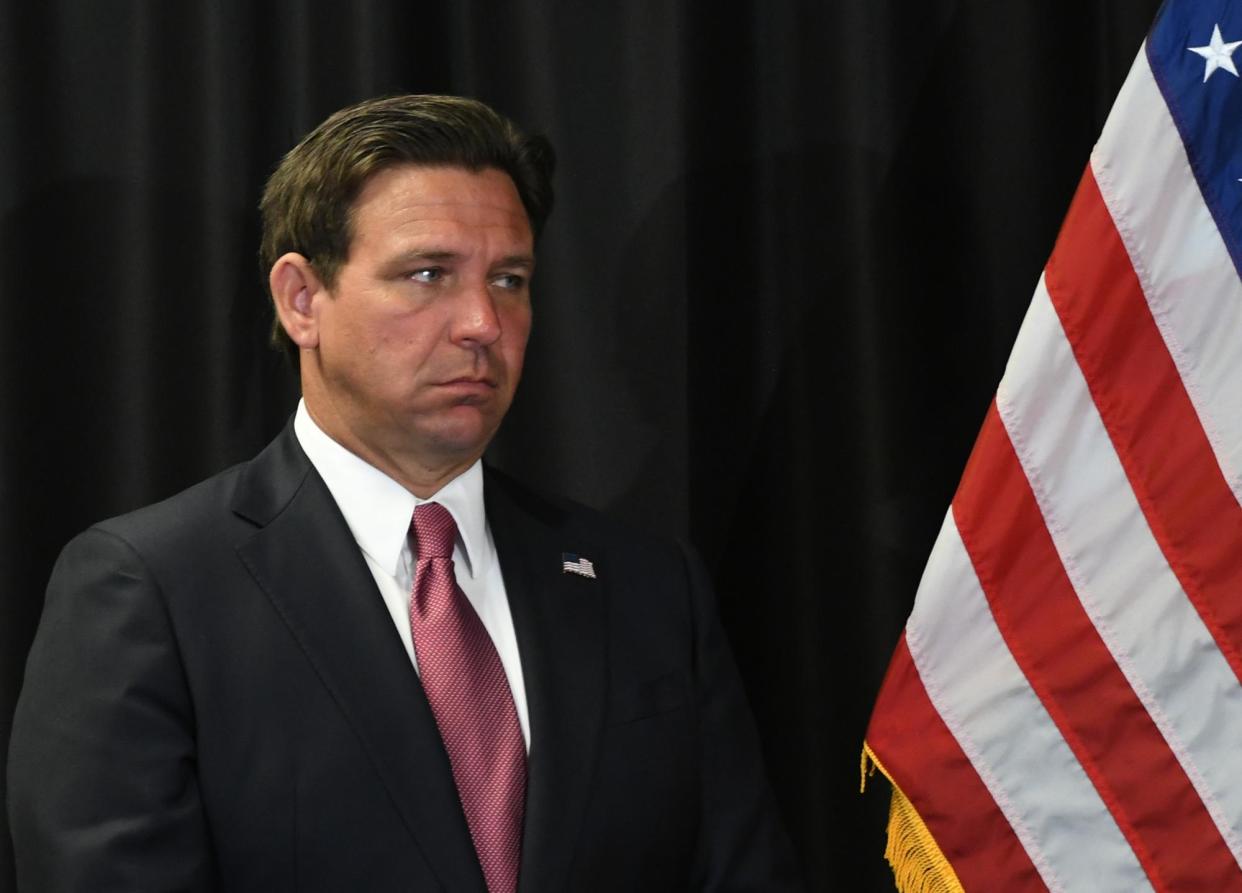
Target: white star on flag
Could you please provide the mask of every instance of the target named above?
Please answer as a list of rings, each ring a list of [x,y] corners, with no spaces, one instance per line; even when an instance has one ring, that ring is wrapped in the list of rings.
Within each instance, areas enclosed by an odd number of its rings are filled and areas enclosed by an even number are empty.
[[[1240,76],[1232,59],[1233,52],[1242,44],[1242,40],[1225,43],[1222,38],[1218,23],[1214,28],[1209,45],[1197,47],[1187,47],[1188,51],[1198,54],[1206,60],[1204,78],[1204,83],[1218,68],[1223,69],[1236,77]]]

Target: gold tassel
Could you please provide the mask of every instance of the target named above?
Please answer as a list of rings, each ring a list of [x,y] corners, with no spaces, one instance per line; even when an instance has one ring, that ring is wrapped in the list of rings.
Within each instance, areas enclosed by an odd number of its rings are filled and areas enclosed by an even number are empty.
[[[913,805],[900,789],[865,742],[861,760],[862,782],[860,790],[865,791],[867,779],[877,768],[890,783],[892,791],[885,857],[893,869],[897,890],[901,893],[964,893],[964,889],[952,867],[945,857]]]

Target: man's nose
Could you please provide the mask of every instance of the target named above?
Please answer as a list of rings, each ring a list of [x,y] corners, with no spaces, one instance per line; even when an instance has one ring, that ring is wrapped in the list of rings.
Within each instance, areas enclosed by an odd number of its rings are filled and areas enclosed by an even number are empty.
[[[488,346],[499,338],[502,330],[500,319],[488,282],[467,284],[459,295],[453,321],[452,341],[468,346]]]

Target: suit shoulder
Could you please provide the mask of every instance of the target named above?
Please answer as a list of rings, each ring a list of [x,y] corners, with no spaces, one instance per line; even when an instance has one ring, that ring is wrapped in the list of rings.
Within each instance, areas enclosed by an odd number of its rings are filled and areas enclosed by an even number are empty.
[[[203,533],[208,529],[219,529],[222,519],[231,514],[230,508],[238,480],[248,463],[241,463],[214,475],[160,501],[96,523],[91,529],[113,535],[136,547],[141,544],[154,542],[173,536],[192,536]]]
[[[160,548],[171,546],[183,551],[200,552],[209,549],[211,543],[221,544],[265,524],[282,511],[302,484],[310,466],[294,437],[291,424],[255,457],[218,473],[166,499],[99,523],[92,528],[119,537],[141,552],[147,547]]]

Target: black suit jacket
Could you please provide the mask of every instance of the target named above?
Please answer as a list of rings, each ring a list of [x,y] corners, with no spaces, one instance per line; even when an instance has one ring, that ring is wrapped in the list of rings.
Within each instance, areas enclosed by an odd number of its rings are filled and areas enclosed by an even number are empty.
[[[68,544],[55,567],[14,722],[9,759],[9,809],[21,889],[32,891],[432,891],[484,893],[483,879],[429,706],[358,548],[326,487],[303,453],[290,427],[258,457],[158,505],[97,525]],[[795,890],[792,859],[763,776],[752,721],[698,561],[679,546],[622,529],[583,507],[542,499],[489,470],[484,492],[519,643],[532,727],[520,891]],[[562,572],[565,551],[592,559],[597,580]]]

